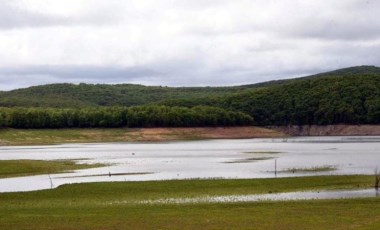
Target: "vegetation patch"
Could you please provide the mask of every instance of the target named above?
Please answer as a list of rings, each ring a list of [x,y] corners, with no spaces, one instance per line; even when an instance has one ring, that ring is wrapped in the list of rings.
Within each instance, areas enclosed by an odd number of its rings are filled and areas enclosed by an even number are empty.
[[[223,163],[229,163],[227,164],[234,163],[248,163],[252,162],[265,160],[274,159],[274,157],[251,157],[253,158],[238,159],[231,161],[227,161]]]
[[[24,176],[28,176],[46,174],[66,173],[75,170],[93,168],[107,166],[103,164],[79,164],[74,161],[70,160],[57,160],[53,161],[33,160],[0,160],[0,178],[19,177]]]
[[[273,151],[252,151],[250,152],[243,152],[246,154],[279,154],[283,152]]]
[[[320,172],[333,171],[337,170],[337,166],[325,165],[323,166],[317,166],[306,168],[290,168],[286,170],[282,171],[283,172],[301,173],[306,172]]]
[[[117,176],[121,176],[138,175],[142,175],[153,174],[153,172],[135,172],[117,173],[113,173],[109,172],[111,173],[100,174],[86,175],[76,176],[60,177],[61,178],[74,178],[91,177],[100,177],[104,176],[108,177]]]

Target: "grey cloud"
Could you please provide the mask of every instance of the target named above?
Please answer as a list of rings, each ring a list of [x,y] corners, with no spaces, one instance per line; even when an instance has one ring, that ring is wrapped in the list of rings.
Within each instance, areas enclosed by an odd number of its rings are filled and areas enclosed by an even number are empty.
[[[48,65],[44,66],[32,66],[16,67],[0,68],[0,74],[3,75],[13,76],[42,75],[46,75],[58,77],[58,78],[63,77],[68,80],[75,79],[85,79],[83,80],[93,79],[101,81],[104,80],[128,80],[141,77],[155,75],[159,75],[159,73],[148,69],[137,67],[126,68],[111,66],[104,66],[106,67],[98,66],[55,66]]]
[[[230,14],[232,26],[227,25],[223,27],[212,27],[212,25],[204,25],[192,28],[191,32],[207,36],[214,36],[226,34],[245,34],[254,32],[257,33],[270,34],[279,38],[310,39],[333,40],[371,40],[380,38],[380,20],[378,20],[380,5],[380,1],[362,0],[349,0],[345,1],[330,1],[317,4],[313,7],[309,5],[310,1],[299,1],[295,2],[289,1],[258,1],[245,9],[241,9],[241,12],[229,12],[227,7],[219,9]],[[254,9],[268,10],[267,16],[262,18],[256,17]]]
[[[60,83],[64,82],[71,83],[126,83],[144,79],[148,79],[160,76],[160,73],[154,71],[149,69],[137,67],[125,68],[114,66],[108,66],[104,67],[96,66],[25,66],[23,67],[16,67],[0,68],[0,84],[2,89],[5,90],[13,89],[16,87],[24,87],[32,85],[54,83]]]
[[[380,24],[379,20],[372,17],[367,16],[366,20],[362,19],[355,19],[347,21],[340,19],[330,19],[326,18],[318,20],[306,20],[306,23],[304,24],[293,25],[288,31],[282,31],[289,36],[297,38],[297,37],[313,39],[336,40],[371,40],[375,39],[380,38],[380,29],[379,31]]]
[[[105,25],[118,22],[120,19],[120,14],[118,13],[120,9],[116,8],[114,14],[109,13],[107,8],[103,9],[93,9],[81,15],[70,16],[59,15],[55,15],[47,13],[33,12],[23,7],[16,4],[12,4],[6,1],[2,1],[0,5],[0,29],[15,29],[20,28],[41,27],[62,26],[93,25],[98,26]]]
[[[350,0],[352,1],[330,2],[321,4],[319,8],[310,9],[304,13],[302,7],[291,10],[294,14],[291,19],[280,20],[279,25],[283,25],[278,30],[291,37],[301,37],[313,39],[338,40],[368,40],[380,38],[380,22],[378,18],[380,6],[380,1],[362,0]]]
[[[54,24],[60,24],[65,22],[65,18],[58,17],[39,14],[34,13],[25,11],[19,8],[17,8],[5,2],[0,5],[0,28],[5,29],[10,29],[19,27],[40,26],[48,26]]]
[[[184,25],[191,27],[186,29],[191,33],[208,36],[238,33],[251,33],[252,31],[273,34],[280,36],[295,37],[318,39],[372,39],[380,37],[380,20],[378,20],[378,13],[380,6],[380,1],[363,0],[331,1],[318,5],[318,8],[307,8],[307,2],[277,1],[260,0],[249,3],[244,1],[239,3],[226,0],[207,0],[203,1],[183,0],[181,1],[162,1],[162,4],[156,4],[156,7],[162,5],[162,12],[153,7],[143,10],[137,8],[129,1],[124,1],[124,5],[120,1],[94,2],[89,1],[83,4],[86,10],[79,15],[69,17],[28,11],[28,9],[3,1],[0,6],[0,29],[12,29],[22,27],[42,27],[60,25],[74,26],[78,25],[89,24],[96,26],[112,23],[116,24],[122,21],[122,17],[126,17],[126,23],[137,23],[142,20],[149,20],[153,23],[163,18],[167,9],[175,9],[183,11],[180,17],[175,19],[177,22],[182,20],[187,21],[197,20],[198,12],[208,13],[223,12],[231,16],[231,25],[216,27],[203,21],[198,21],[196,26]],[[263,19],[250,15],[250,8],[265,11],[265,7],[274,8],[273,12],[269,11],[268,16]],[[244,2],[247,6],[242,12],[230,10],[230,7]]]
[[[380,65],[380,21],[377,17],[380,13],[380,1],[348,0],[343,1],[335,0],[320,2],[311,0],[299,1],[258,0],[252,1],[207,0],[203,1],[186,0],[176,1],[171,0],[101,1],[94,0],[92,4],[84,6],[73,16],[57,15],[49,13],[36,13],[24,8],[17,8],[12,5],[0,4],[0,90],[9,89],[33,85],[60,82],[113,83],[138,83],[152,85],[189,86],[250,84],[264,81],[302,76],[350,66],[363,65]],[[48,27],[57,25],[65,25],[65,27],[49,28],[37,30],[33,27]],[[82,28],[76,25],[91,25]],[[17,31],[21,27],[29,29]],[[10,32],[1,30],[14,29]]]
[[[224,68],[211,71],[206,68],[199,67],[183,71],[190,66],[195,67],[192,63],[181,62],[163,63],[159,66],[155,66],[156,70],[141,68],[125,68],[110,66],[106,67],[90,66],[31,66],[8,68],[0,68],[0,85],[2,90],[6,90],[40,84],[59,83],[79,83],[83,82],[88,83],[137,83],[151,85],[186,86],[215,86],[248,84],[268,80],[272,77],[283,76],[281,77],[297,76],[306,71],[302,69],[287,71],[280,70],[273,72],[258,70],[235,68]]]

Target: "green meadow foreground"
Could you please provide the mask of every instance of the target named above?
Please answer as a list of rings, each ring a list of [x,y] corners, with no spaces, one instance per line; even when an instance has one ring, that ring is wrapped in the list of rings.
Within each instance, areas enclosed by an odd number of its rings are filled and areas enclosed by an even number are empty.
[[[270,137],[283,137],[287,135],[277,131],[261,127],[249,126],[243,127],[210,127],[188,128],[108,128],[100,129],[96,128],[66,129],[0,129],[0,145],[40,145],[51,144],[74,143],[107,142],[124,142],[147,141],[162,141],[185,140],[216,139],[226,139]]]
[[[140,201],[171,198],[184,198],[225,195],[261,194],[278,192],[335,189],[357,189],[373,187],[373,176],[320,176],[314,177],[270,179],[209,180],[181,180],[146,182],[123,182],[79,184],[65,185],[56,189],[32,192],[4,193],[0,194],[0,229],[351,229],[375,229],[380,227],[380,199],[376,198],[302,201],[220,203],[160,204],[141,204]]]

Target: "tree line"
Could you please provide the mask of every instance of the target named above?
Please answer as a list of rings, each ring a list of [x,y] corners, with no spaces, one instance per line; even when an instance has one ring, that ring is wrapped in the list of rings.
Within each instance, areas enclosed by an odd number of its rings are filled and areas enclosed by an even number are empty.
[[[250,125],[254,122],[252,117],[241,112],[230,111],[220,108],[205,106],[198,106],[190,108],[182,107],[173,107],[153,105],[147,106],[123,107],[96,107],[77,109],[38,108],[0,108],[0,127],[35,129],[48,128],[92,128],[103,127],[107,128],[124,127],[186,127],[209,126],[237,126]]]

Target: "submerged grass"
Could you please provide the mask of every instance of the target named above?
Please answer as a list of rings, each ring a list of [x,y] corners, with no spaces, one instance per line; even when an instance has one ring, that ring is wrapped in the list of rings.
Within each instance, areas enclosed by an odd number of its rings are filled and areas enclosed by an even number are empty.
[[[253,151],[251,152],[245,152],[243,153],[250,154],[279,154],[283,152],[273,151]]]
[[[367,199],[334,200],[240,203],[216,204],[177,204],[146,205],[122,203],[116,201],[135,201],[153,199],[215,195],[230,195],[264,193],[275,191],[281,192],[302,190],[321,189],[344,189],[373,187],[373,176],[322,176],[316,177],[269,179],[223,180],[187,180],[169,181],[97,183],[65,185],[56,189],[32,192],[6,193],[0,194],[0,229],[133,229],[335,229],[360,228],[373,229],[380,226],[380,199],[371,198]]]
[[[323,166],[317,166],[306,168],[290,168],[282,172],[304,173],[305,172],[322,172],[333,171],[337,170],[337,166],[325,165]]]
[[[59,177],[62,178],[78,178],[95,177],[104,177],[119,176],[123,176],[138,175],[142,175],[155,174],[152,172],[135,172],[117,173],[113,173],[109,172],[109,173],[102,174],[84,175],[77,176],[73,176]]]
[[[0,160],[0,178],[4,178],[26,176],[45,174],[62,173],[68,172],[74,170],[85,169],[106,166],[103,164],[78,164],[73,160],[57,160],[53,161],[33,160]]]
[[[230,161],[222,162],[225,163],[231,164],[238,163],[248,163],[252,162],[265,160],[274,159],[274,157],[250,157],[252,158],[238,159]]]

